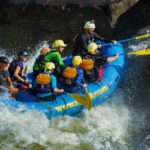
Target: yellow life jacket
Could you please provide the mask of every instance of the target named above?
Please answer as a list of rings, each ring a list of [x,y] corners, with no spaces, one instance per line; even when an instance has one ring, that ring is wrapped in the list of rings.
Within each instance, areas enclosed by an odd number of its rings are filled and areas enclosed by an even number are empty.
[[[36,83],[42,85],[49,84],[50,82],[50,74],[41,73],[37,75],[36,79]]]
[[[71,85],[73,83],[75,76],[76,78],[77,72],[76,68],[70,67],[68,67],[64,69],[63,72],[64,80],[65,84]]]
[[[93,69],[94,65],[94,64],[93,60],[88,58],[89,59],[82,59],[82,64],[81,62],[80,66],[83,70],[88,71],[92,69]]]
[[[68,67],[64,69],[63,72],[63,76],[67,78],[75,78],[77,74],[77,72],[76,68],[70,67]]]

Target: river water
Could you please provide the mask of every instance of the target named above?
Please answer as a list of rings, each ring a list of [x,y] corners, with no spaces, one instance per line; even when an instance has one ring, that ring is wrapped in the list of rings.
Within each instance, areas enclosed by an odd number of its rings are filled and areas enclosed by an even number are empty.
[[[0,149],[3,150],[50,150],[120,150],[150,150],[150,100],[150,91],[149,93],[150,85],[150,75],[149,56],[139,57],[132,57],[127,57],[127,69],[125,77],[120,86],[106,102],[90,111],[84,110],[83,114],[79,117],[71,117],[67,116],[55,118],[51,120],[49,120],[41,113],[33,111],[29,111],[24,114],[20,113],[21,108],[15,111],[9,109],[1,104],[0,109]],[[142,41],[130,43],[128,45],[124,45],[127,51],[133,51],[139,49],[145,48],[150,46],[148,40],[146,41]],[[35,58],[38,54],[39,49],[43,44],[40,43],[36,48],[36,56],[32,57],[28,63],[30,66],[29,70],[30,70]],[[5,100],[9,95],[8,93],[3,93],[1,99]],[[3,54],[6,50],[0,50]]]

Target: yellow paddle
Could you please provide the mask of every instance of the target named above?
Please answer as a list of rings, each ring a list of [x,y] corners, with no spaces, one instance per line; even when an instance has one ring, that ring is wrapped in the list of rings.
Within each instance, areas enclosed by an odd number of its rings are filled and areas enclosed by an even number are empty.
[[[75,100],[76,101],[81,104],[81,105],[89,107],[88,108],[88,110],[91,110],[92,106],[91,98],[89,93],[88,92],[86,88],[84,88],[85,94],[85,96],[83,96],[79,94],[75,94],[67,93],[68,95],[72,96]]]
[[[134,37],[137,39],[140,39],[150,37],[150,34],[146,34],[144,35]]]
[[[26,64],[26,68],[25,66],[23,73],[25,77],[27,76],[28,72],[28,66]]]
[[[137,40],[150,37],[150,34],[144,34],[146,35],[137,36],[129,38],[123,40],[117,41],[120,43],[131,41]]]
[[[146,55],[150,55],[150,49],[142,49],[137,51],[126,53],[129,55],[140,55],[138,56],[142,55],[140,56]]]

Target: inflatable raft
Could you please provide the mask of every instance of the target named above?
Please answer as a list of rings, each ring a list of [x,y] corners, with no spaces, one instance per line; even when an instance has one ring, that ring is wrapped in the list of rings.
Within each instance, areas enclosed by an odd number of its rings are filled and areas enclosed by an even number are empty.
[[[42,112],[49,118],[56,117],[61,115],[65,115],[74,116],[80,113],[85,107],[79,103],[70,95],[69,94],[53,95],[52,96],[49,100],[43,101],[37,98],[33,95],[23,91],[21,91],[16,95],[15,99],[11,98],[10,98],[6,100],[0,100],[0,102],[6,105],[11,108],[17,108],[21,106],[23,106],[28,110],[36,110]],[[123,76],[125,67],[125,57],[123,48],[121,44],[110,44],[105,46],[101,49],[103,57],[104,56],[112,56],[116,54],[117,53],[121,54],[114,62],[110,63],[106,63],[103,67],[104,67],[104,71],[103,76],[101,81],[99,82],[92,83],[87,85],[87,91],[90,95],[91,101],[93,107],[102,103],[102,102],[107,100],[108,98],[113,92],[117,87]],[[66,64],[70,64],[71,60],[71,56],[64,59],[64,63]],[[83,95],[85,94],[83,90],[77,92],[78,94]]]

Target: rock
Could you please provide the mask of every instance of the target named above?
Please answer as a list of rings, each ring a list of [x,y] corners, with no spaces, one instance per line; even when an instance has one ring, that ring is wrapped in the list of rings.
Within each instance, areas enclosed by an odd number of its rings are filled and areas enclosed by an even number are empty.
[[[81,8],[77,5],[70,4],[65,8],[53,6],[42,7],[42,6],[33,4],[28,6],[22,5],[6,5],[0,6],[0,10],[4,15],[1,16],[0,21],[3,25],[1,23],[0,28],[4,28],[0,31],[0,43],[1,47],[6,48],[10,48],[14,49],[16,48],[20,48],[19,44],[23,46],[28,45],[35,44],[39,42],[39,40],[48,40],[51,42],[57,38],[61,38],[65,40],[70,46],[67,51],[72,51],[72,40],[75,35],[80,31],[82,30],[85,22],[92,19],[96,20],[97,30],[97,32],[101,33],[103,35],[108,37],[111,33],[111,26],[107,16],[105,14],[101,8],[89,7],[87,7]]]
[[[72,50],[72,39],[78,32],[82,30],[85,22],[92,19],[95,19],[97,28],[96,27],[97,32],[106,37],[111,38],[111,33],[113,38],[118,38],[129,37],[136,34],[137,32],[142,33],[146,30],[148,30],[149,20],[150,13],[149,12],[150,1],[146,0],[130,0],[96,1],[98,0],[92,1],[71,1],[75,4],[69,4],[65,1],[51,1],[49,2],[54,2],[55,5],[45,5],[45,7],[34,3],[38,1],[21,1],[26,3],[25,4],[15,5],[11,4],[7,4],[8,1],[3,1],[0,6],[0,44],[2,48],[14,49],[18,49],[22,46],[30,45],[34,45],[40,41],[45,40],[49,40],[50,44],[54,40],[58,38],[62,38],[67,42],[69,46],[67,51],[70,53]],[[60,2],[64,2],[67,7],[58,6]],[[89,7],[80,7],[81,3],[85,4]],[[88,6],[88,4],[89,4],[95,7]],[[15,2],[21,2],[20,0]],[[96,7],[97,4],[100,7]]]
[[[113,31],[113,35],[117,38],[124,37],[128,37],[136,35],[141,33],[142,34],[146,33],[146,31],[150,30],[150,10],[150,1],[148,0],[141,0],[133,6],[124,13],[117,19],[117,24],[116,22],[115,27]]]

